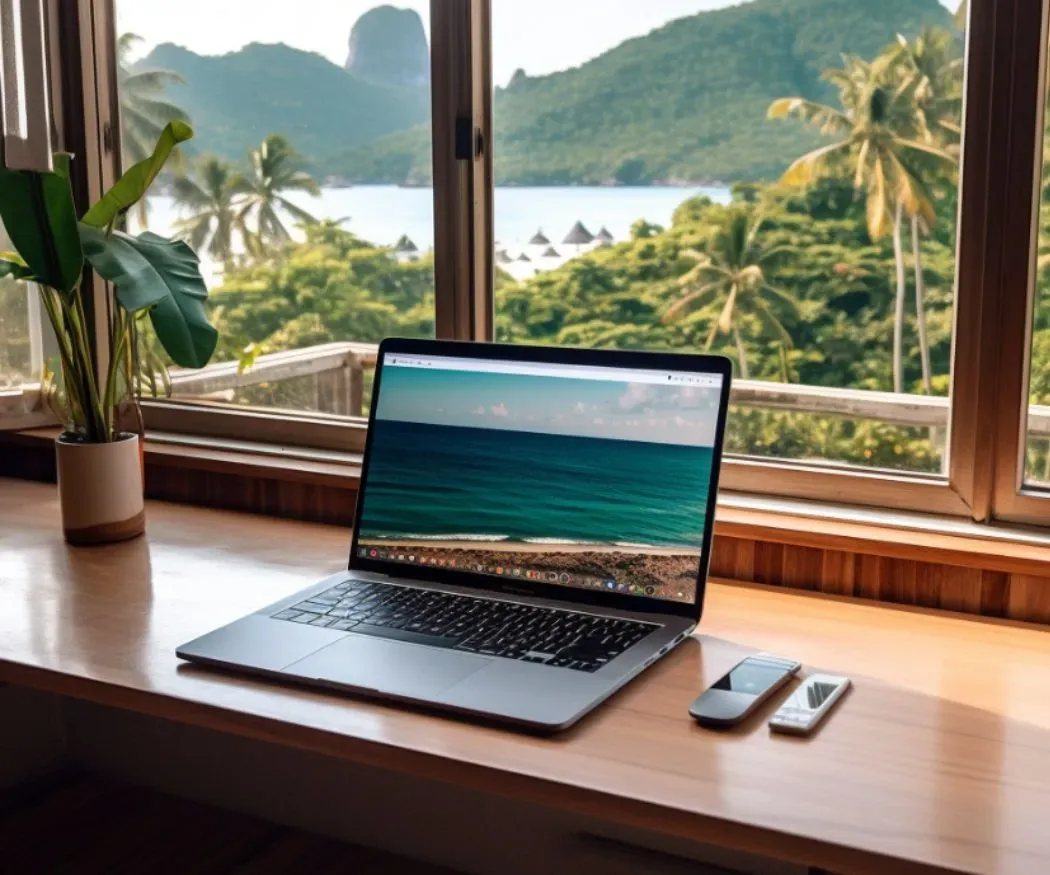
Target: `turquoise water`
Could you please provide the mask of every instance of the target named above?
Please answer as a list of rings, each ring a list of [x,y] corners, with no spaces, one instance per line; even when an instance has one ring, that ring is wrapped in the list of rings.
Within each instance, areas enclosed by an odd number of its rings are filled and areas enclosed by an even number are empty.
[[[665,225],[669,224],[675,207],[694,195],[705,195],[722,204],[730,200],[729,189],[706,187],[577,187],[501,187],[495,189],[494,236],[499,245],[514,255],[524,251],[534,259],[530,264],[513,263],[509,271],[518,278],[531,274],[536,267],[548,269],[579,254],[576,247],[562,245],[560,241],[578,219],[595,234],[603,225],[619,240],[627,239],[631,224],[638,219]],[[343,219],[343,227],[378,245],[392,245],[405,233],[424,251],[433,247],[433,190],[429,188],[405,188],[394,186],[365,185],[342,189],[324,188],[318,198],[295,194],[290,199],[318,218]],[[149,199],[149,229],[170,236],[180,215],[171,196],[157,195]],[[528,240],[540,227],[553,242],[560,258],[535,260],[545,247],[529,247]],[[219,284],[217,267],[204,258],[203,268],[211,284]]]
[[[373,423],[372,453],[359,531],[363,538],[497,541],[557,544],[631,545],[701,547],[713,457],[710,448],[380,420]]]

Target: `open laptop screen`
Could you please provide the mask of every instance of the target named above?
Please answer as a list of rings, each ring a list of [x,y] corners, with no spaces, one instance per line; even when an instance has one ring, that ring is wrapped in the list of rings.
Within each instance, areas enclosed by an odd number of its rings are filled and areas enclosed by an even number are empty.
[[[362,487],[357,537],[358,557],[690,603],[695,599],[711,489],[722,382],[721,375],[594,366],[386,353],[383,360],[380,394],[376,401],[368,471]]]

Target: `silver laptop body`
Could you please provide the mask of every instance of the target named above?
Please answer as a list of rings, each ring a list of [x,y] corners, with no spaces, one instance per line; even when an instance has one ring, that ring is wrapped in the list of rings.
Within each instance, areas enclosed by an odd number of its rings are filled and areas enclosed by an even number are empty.
[[[349,569],[176,648],[178,657],[202,664],[479,717],[543,732],[567,728],[687,637],[701,618],[729,391],[730,364],[722,357],[390,339],[380,345]]]

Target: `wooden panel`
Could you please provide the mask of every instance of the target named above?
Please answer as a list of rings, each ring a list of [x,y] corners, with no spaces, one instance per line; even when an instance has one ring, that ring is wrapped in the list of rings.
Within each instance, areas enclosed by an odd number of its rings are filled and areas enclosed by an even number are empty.
[[[970,613],[980,613],[981,605],[982,571],[978,569],[933,565],[931,571],[932,584],[939,594],[941,609]]]
[[[260,513],[270,516],[348,526],[352,525],[357,493],[356,489],[339,489],[305,483],[291,483],[281,480],[258,478],[249,479],[236,474],[154,466],[149,466],[146,479],[147,495],[151,498],[223,509]]]
[[[53,488],[4,480],[0,505],[0,680],[322,754],[600,819],[611,828],[634,828],[824,868],[839,873],[962,871],[1011,875],[1050,870],[1050,840],[1044,817],[1050,806],[1050,701],[1050,636],[1040,629],[953,617],[918,608],[899,610],[760,586],[711,584],[701,631],[574,729],[550,740],[178,664],[175,646],[314,581],[345,563],[347,538],[343,529],[151,502],[147,538],[102,548],[70,549],[60,540]],[[790,654],[806,665],[853,676],[855,688],[815,739],[803,742],[772,736],[759,719],[730,734],[703,731],[685,713],[696,693],[743,656],[764,649]],[[874,564],[874,592],[886,587],[892,563]],[[987,590],[998,598],[1009,596],[1009,581],[1000,574]],[[764,566],[785,553],[765,550]]]
[[[1007,617],[1009,605],[1008,582],[1008,576],[1000,572],[992,571],[982,571],[980,613],[985,616],[994,617]]]
[[[764,542],[756,542],[754,553],[754,580],[759,583],[779,585],[782,579],[785,548],[784,544]]]
[[[1009,580],[1008,587],[1007,614],[1012,619],[1045,624],[1050,624],[1050,578],[1024,575],[1012,575]]]
[[[782,586],[798,589],[816,591],[820,591],[823,560],[823,551],[815,548],[788,546],[784,548],[779,575],[775,582]]]
[[[855,554],[836,550],[823,550],[821,560],[821,592],[846,596],[854,596],[857,560]]]

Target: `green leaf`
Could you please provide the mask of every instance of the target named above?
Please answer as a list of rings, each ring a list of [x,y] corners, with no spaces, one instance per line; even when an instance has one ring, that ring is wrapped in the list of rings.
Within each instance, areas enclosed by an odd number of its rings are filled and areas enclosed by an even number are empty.
[[[133,314],[147,308],[158,339],[170,358],[179,366],[197,368],[206,365],[215,349],[219,332],[208,322],[204,304],[208,291],[200,273],[198,257],[183,241],[170,241],[148,231],[136,237],[116,230],[108,236],[102,230],[82,224],[80,228],[87,258],[98,273],[117,287],[116,296],[122,307]]]
[[[22,280],[35,281],[35,276],[32,270],[17,260],[6,258],[4,253],[0,258],[0,279],[7,277],[11,277],[17,280]]]
[[[168,123],[161,133],[152,155],[132,166],[81,219],[84,224],[100,228],[108,226],[116,217],[125,212],[142,198],[163,167],[175,146],[193,136],[192,128],[187,124],[176,120]]]
[[[0,217],[15,249],[40,283],[67,294],[75,288],[81,277],[84,258],[77,229],[76,213],[68,179],[57,173],[44,173],[32,171],[13,171],[0,167]]]

